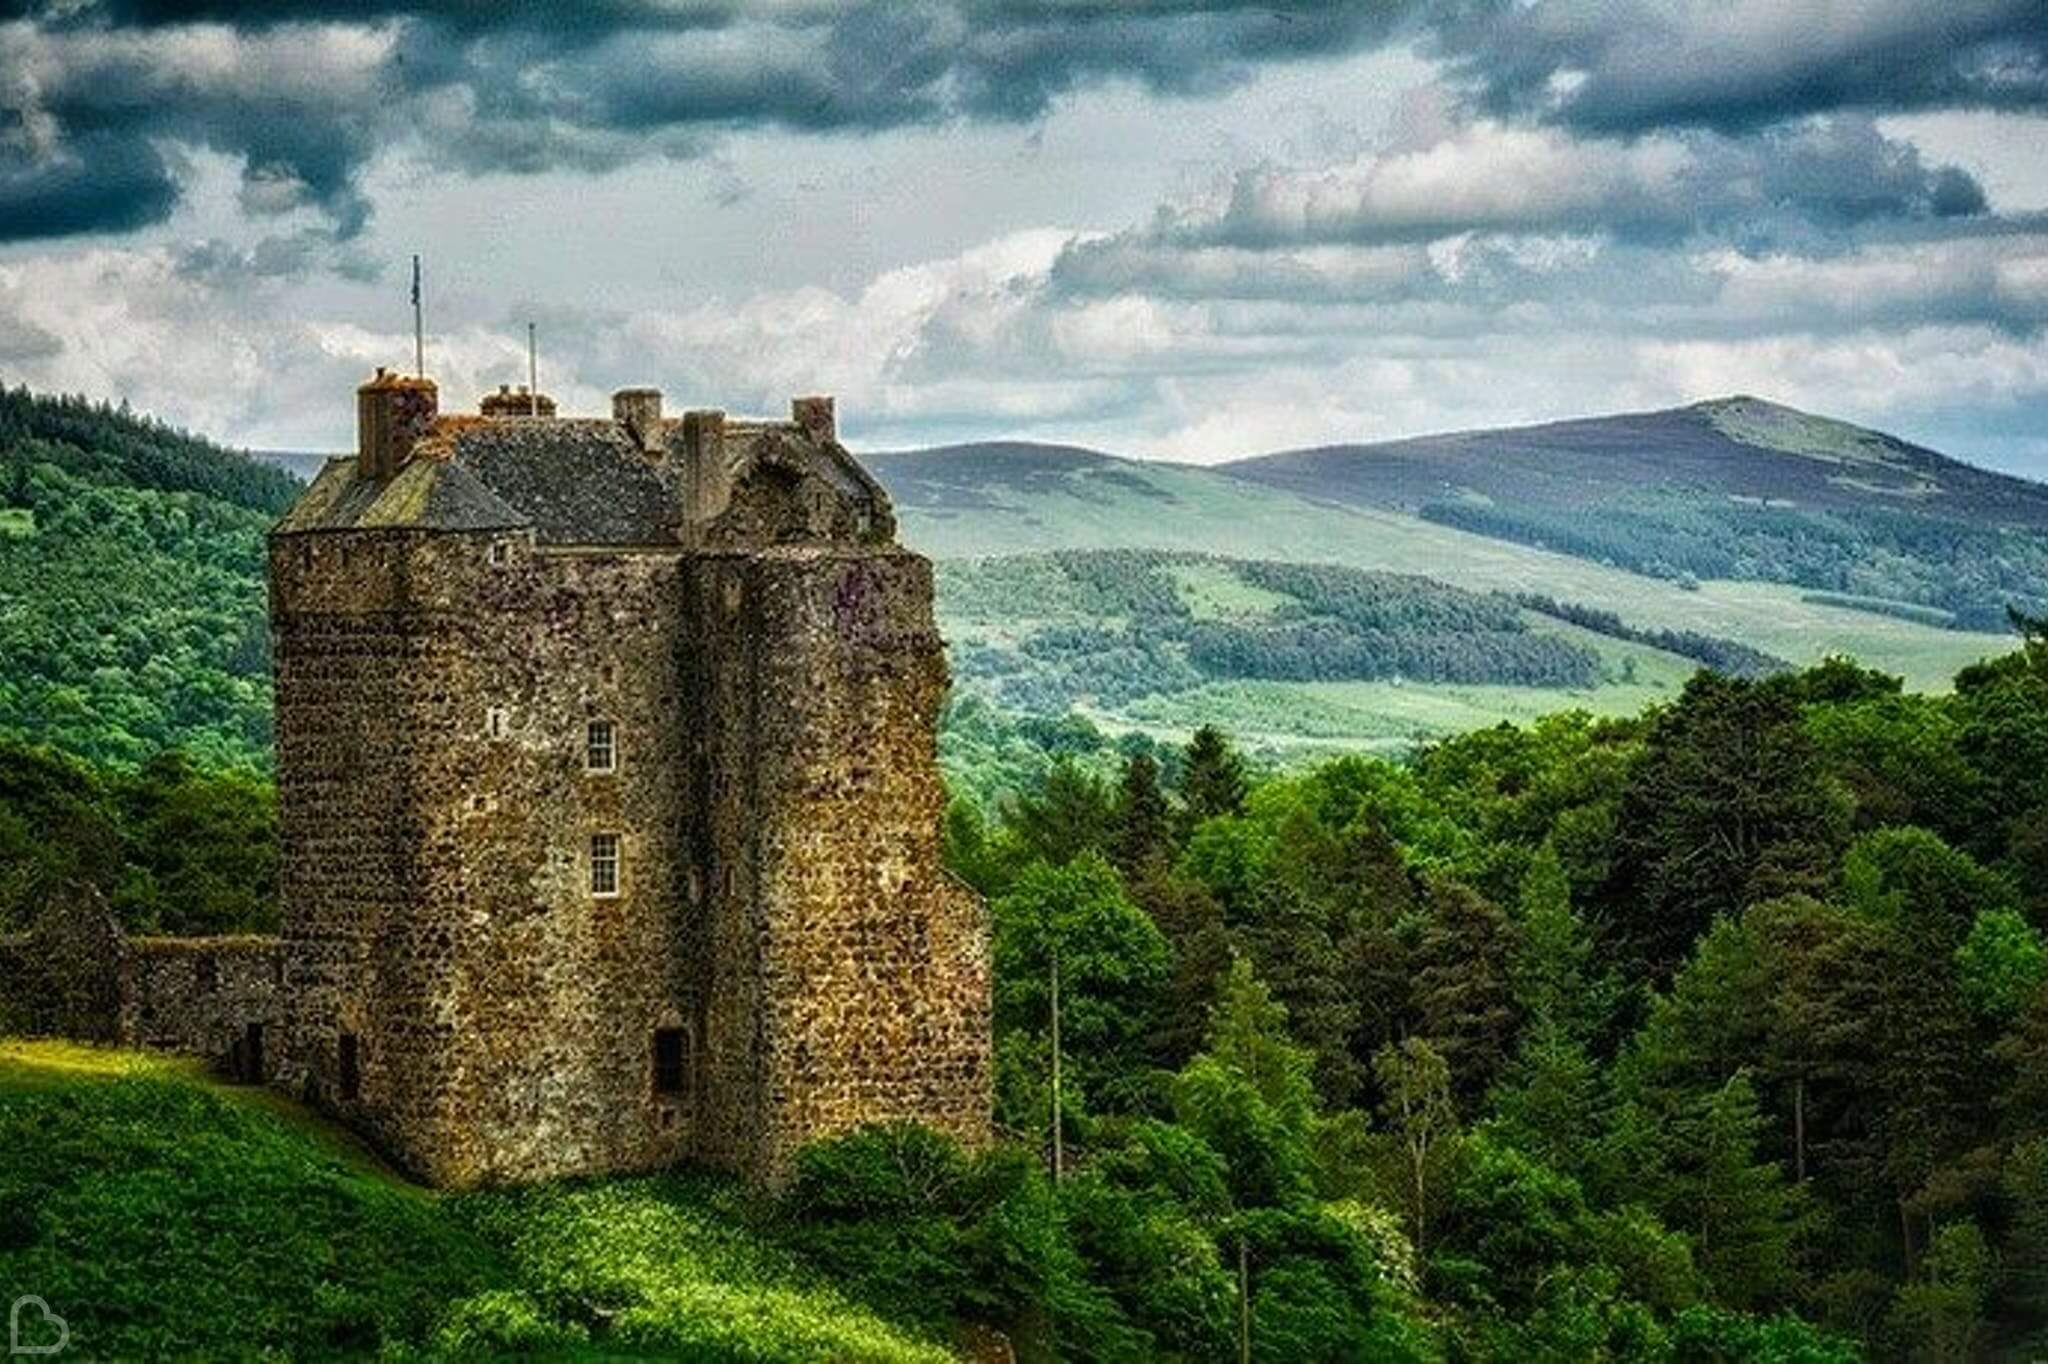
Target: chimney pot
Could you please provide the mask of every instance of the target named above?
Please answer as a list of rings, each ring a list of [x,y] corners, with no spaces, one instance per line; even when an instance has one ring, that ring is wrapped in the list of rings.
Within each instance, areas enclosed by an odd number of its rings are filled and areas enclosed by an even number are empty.
[[[808,396],[791,399],[792,421],[815,441],[836,441],[835,405],[832,396]]]

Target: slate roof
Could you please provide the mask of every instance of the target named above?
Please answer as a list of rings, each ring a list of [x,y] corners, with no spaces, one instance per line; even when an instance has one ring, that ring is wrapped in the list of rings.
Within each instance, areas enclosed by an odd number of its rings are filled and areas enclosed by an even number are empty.
[[[532,523],[539,543],[650,545],[676,540],[677,502],[626,427],[608,418],[499,418],[445,422],[430,441],[447,441],[454,465],[470,472]]]
[[[385,483],[356,477],[354,456],[331,459],[274,529],[281,534],[331,530],[415,527],[454,530],[491,530],[521,528],[532,522],[499,497],[474,474],[454,464],[436,460],[413,460]]]

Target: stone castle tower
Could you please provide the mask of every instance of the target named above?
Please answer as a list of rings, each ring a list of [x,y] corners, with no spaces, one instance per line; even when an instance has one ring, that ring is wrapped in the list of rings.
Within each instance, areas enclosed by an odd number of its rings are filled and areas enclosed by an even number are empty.
[[[978,1142],[990,1122],[989,961],[983,907],[942,869],[935,722],[946,680],[928,562],[896,545],[889,498],[837,441],[831,399],[796,399],[789,422],[736,421],[715,410],[666,417],[657,391],[622,390],[608,418],[561,418],[543,396],[500,390],[474,415],[441,415],[432,381],[380,373],[358,390],[358,453],[331,461],[270,537],[281,836],[285,1021],[273,1070],[431,1183],[458,1185],[654,1167],[692,1157],[772,1181],[803,1142],[869,1120],[913,1119]]]

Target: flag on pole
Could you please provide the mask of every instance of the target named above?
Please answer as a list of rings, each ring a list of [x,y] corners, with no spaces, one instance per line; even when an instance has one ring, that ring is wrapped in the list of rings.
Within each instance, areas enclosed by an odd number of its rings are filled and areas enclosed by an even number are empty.
[[[421,265],[419,255],[415,254],[412,259],[412,270],[411,303],[417,309],[421,303]]]

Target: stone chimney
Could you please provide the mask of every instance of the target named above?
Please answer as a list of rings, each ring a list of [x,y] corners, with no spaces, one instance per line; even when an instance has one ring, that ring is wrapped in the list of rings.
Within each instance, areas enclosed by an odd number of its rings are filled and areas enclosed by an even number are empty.
[[[721,410],[686,410],[682,419],[683,522],[687,528],[701,525],[724,511],[730,499],[730,476],[725,457],[725,413]]]
[[[836,428],[834,400],[831,396],[806,396],[792,399],[791,408],[793,422],[814,441],[831,442],[836,440]]]
[[[628,428],[644,452],[658,452],[661,448],[662,393],[657,389],[644,387],[620,389],[612,395],[613,420]]]
[[[436,385],[429,379],[394,374],[379,366],[374,376],[358,388],[358,476],[382,480],[391,478],[409,460],[414,444],[429,433],[437,417],[438,401]]]

